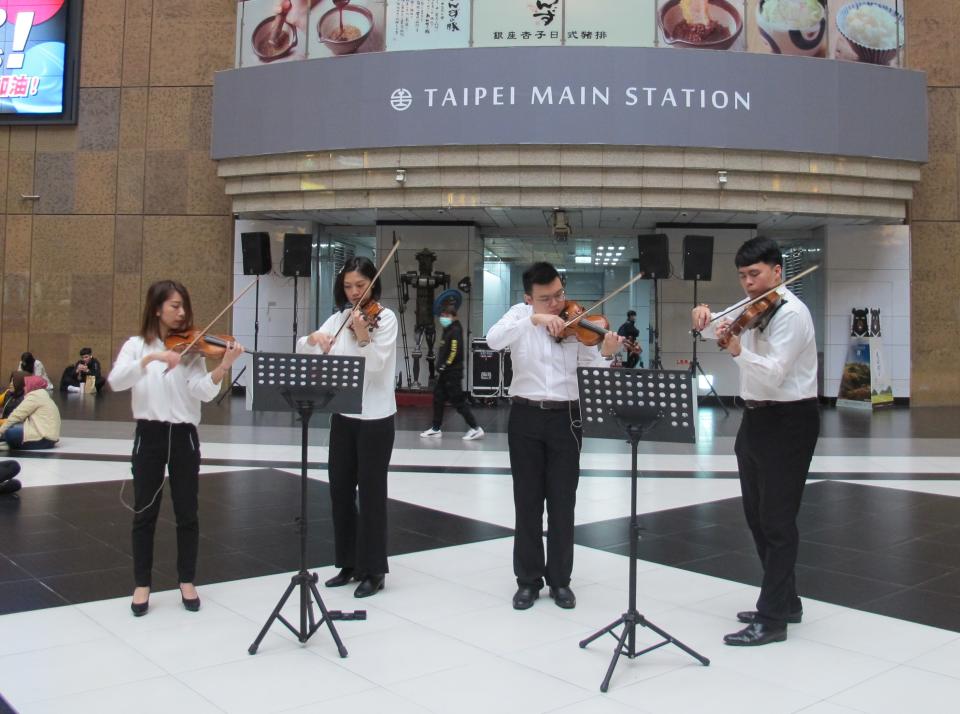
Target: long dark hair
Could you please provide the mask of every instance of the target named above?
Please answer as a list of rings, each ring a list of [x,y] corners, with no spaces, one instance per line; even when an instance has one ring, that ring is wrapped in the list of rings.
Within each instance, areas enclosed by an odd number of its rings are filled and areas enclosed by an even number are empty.
[[[376,267],[370,259],[362,256],[354,256],[346,261],[336,278],[334,286],[334,301],[340,310],[350,304],[345,293],[344,286],[345,274],[352,272],[358,272],[372,281],[376,275],[377,271]],[[381,294],[381,279],[377,278],[369,292],[370,299],[378,301]]]
[[[171,280],[161,280],[152,284],[147,291],[142,318],[140,336],[148,342],[160,337],[160,321],[157,313],[162,310],[163,304],[175,293],[179,293],[182,298],[185,318],[182,330],[188,330],[193,328],[193,313],[189,293],[182,283]]]
[[[32,375],[35,370],[35,358],[30,351],[22,353],[20,360],[20,366],[22,371]]]

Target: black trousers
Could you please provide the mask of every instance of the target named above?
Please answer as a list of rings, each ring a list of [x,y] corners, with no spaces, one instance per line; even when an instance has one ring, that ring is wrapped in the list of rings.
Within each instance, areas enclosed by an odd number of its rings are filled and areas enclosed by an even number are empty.
[[[179,582],[194,583],[199,543],[198,494],[200,457],[199,442],[196,427],[191,424],[173,424],[162,422],[138,420],[132,458],[132,470],[134,482],[134,515],[132,533],[135,584],[139,587],[151,586],[155,530],[160,508],[165,467],[169,467],[169,482],[176,522],[177,544],[177,567]]]
[[[466,400],[466,396],[462,388],[463,371],[455,371],[451,372],[446,370],[439,373],[435,384],[433,398],[433,427],[439,430],[442,426],[444,407],[447,400],[464,419],[470,428],[476,428],[478,424]]]
[[[764,572],[757,609],[763,622],[777,626],[785,624],[788,614],[802,608],[795,581],[795,570],[799,541],[799,535],[796,521],[810,464],[819,434],[820,422],[819,408],[816,399],[746,410],[736,439],[735,450],[738,462],[744,511]]]
[[[573,566],[574,514],[579,473],[579,458],[583,431],[571,428],[571,412],[567,410],[544,410],[528,405],[512,404],[508,423],[508,438],[515,507],[514,571],[519,585],[541,588],[545,582],[552,587],[565,587],[569,585]],[[548,526],[546,559],[544,553],[542,521],[545,501],[547,508]],[[572,412],[573,420],[580,421],[580,412],[576,407]]]
[[[376,420],[362,420],[334,414],[331,420],[329,455],[329,480],[335,539],[335,565],[340,568],[352,568],[362,575],[379,575],[389,572],[387,562],[387,476],[395,435],[394,416]]]

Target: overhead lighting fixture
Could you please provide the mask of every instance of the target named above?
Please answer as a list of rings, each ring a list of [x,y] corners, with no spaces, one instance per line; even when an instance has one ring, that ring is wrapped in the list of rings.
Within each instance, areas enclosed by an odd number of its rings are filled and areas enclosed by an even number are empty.
[[[592,264],[593,260],[591,256],[575,256],[574,260],[576,264]]]

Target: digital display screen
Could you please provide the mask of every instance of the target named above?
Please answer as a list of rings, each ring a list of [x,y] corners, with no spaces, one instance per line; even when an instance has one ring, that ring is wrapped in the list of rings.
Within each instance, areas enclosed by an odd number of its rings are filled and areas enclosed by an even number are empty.
[[[74,123],[76,118],[77,70],[82,2],[78,0],[0,0],[0,124],[25,123]]]

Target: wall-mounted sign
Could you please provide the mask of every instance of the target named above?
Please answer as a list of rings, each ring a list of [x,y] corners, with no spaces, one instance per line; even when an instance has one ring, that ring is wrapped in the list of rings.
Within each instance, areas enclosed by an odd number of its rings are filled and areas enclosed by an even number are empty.
[[[82,0],[0,0],[0,124],[25,123],[35,124],[76,123],[78,64]]]
[[[667,52],[656,48],[560,47],[506,47],[356,55],[337,62],[307,61],[216,73],[214,89],[213,158],[220,158],[328,150],[410,146],[526,144],[592,144],[730,148],[886,158],[923,162],[927,157],[927,104],[925,74],[847,62],[814,62],[801,57],[759,55],[739,52]]]
[[[388,50],[409,50],[455,48],[464,48],[469,46],[471,34],[471,0],[393,0],[388,4],[386,41]]]
[[[635,46],[653,47],[655,41],[656,26],[655,17],[655,0],[565,0],[565,45]]]
[[[475,2],[474,31],[473,43],[475,47],[532,46],[562,45],[563,37],[563,0],[480,0]]]

